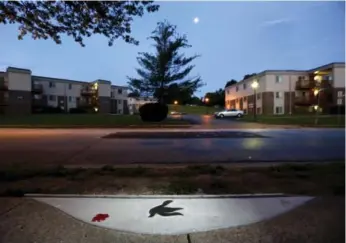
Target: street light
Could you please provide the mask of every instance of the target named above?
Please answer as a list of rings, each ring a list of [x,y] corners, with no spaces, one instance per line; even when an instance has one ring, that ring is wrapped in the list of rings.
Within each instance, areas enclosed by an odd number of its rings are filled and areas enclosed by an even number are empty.
[[[204,100],[206,105],[206,114],[208,114],[208,105],[209,99],[207,96]]]
[[[317,101],[317,105],[314,106],[315,112],[316,110],[315,121],[315,125],[319,124],[318,123],[318,118],[320,106],[320,92],[326,89],[323,88],[321,89],[315,89],[314,92],[314,96],[317,96],[318,94]]]
[[[178,101],[174,101],[174,105],[177,105],[178,103]]]
[[[253,87],[254,93],[254,103],[253,107],[254,111],[254,120],[256,120],[256,108],[257,110],[256,104],[257,106],[256,101],[257,97],[256,96],[256,91],[259,85],[258,81],[256,80],[254,80],[251,85],[252,89]]]

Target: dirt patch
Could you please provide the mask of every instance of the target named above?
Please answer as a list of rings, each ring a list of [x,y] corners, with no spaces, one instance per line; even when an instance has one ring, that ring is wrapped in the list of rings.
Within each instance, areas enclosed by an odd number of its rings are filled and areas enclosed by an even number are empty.
[[[192,166],[168,167],[118,167],[106,166],[96,169],[69,168],[61,167],[26,168],[22,167],[17,168],[9,167],[0,170],[0,196],[21,196],[27,193],[71,193],[120,194],[203,194],[246,193],[285,193],[315,195],[344,195],[345,189],[345,163],[329,163],[327,164],[319,164],[287,165],[260,167],[241,167],[200,165]]]

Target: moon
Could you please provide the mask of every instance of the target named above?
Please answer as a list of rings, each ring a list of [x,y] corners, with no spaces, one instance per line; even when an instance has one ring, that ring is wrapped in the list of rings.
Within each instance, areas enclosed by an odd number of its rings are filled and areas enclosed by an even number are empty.
[[[193,20],[193,21],[196,25],[199,21],[199,18],[197,17],[196,16]]]

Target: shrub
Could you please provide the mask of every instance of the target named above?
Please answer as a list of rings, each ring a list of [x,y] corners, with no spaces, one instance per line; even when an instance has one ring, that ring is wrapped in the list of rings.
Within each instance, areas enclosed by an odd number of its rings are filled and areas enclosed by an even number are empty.
[[[164,120],[165,119],[166,119],[168,112],[168,107],[166,104],[154,103],[149,103],[145,104],[139,108],[139,111],[142,121],[147,122],[159,122]]]
[[[33,109],[33,113],[39,113],[50,114],[63,113],[64,111],[60,107],[44,106],[37,106],[39,107],[34,107]]]
[[[69,113],[76,114],[87,113],[87,110],[79,107],[75,108],[71,108],[69,109]]]

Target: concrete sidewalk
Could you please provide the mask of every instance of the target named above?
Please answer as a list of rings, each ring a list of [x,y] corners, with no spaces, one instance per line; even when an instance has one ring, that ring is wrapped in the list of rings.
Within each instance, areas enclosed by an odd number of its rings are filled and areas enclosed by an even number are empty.
[[[291,242],[314,243],[322,243],[329,242],[334,243],[344,242],[344,228],[345,210],[344,205],[345,201],[343,197],[331,197],[329,198],[317,198],[302,206],[272,219],[258,223],[234,228],[200,233],[187,234],[176,236],[159,236],[123,233],[94,226],[77,220],[52,207],[27,198],[1,198],[0,203],[0,242],[13,243],[22,243],[37,242],[52,243],[61,242],[65,243],[74,242],[86,243],[97,242],[112,243],[117,242],[122,243],[131,242],[136,243],[155,242],[159,243],[169,242],[200,243],[253,242],[276,243]]]

